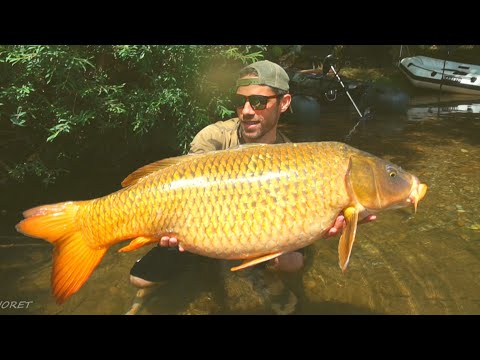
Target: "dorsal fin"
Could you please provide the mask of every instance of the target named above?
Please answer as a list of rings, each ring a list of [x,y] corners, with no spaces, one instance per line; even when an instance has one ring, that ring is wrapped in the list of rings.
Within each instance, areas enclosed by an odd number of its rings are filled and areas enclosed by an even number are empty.
[[[146,165],[136,170],[127,176],[121,183],[122,187],[126,187],[134,184],[156,171],[182,162],[190,160],[193,156],[197,157],[205,155],[225,151],[223,150],[216,150],[201,154],[190,154],[174,157],[163,159]],[[234,146],[228,149],[234,151],[239,150],[250,147],[263,146],[267,144],[257,143],[248,143]]]
[[[127,176],[121,183],[122,187],[126,187],[134,184],[156,171],[191,159],[195,156],[200,156],[198,155],[189,154],[185,155],[163,159],[146,165],[136,170]]]

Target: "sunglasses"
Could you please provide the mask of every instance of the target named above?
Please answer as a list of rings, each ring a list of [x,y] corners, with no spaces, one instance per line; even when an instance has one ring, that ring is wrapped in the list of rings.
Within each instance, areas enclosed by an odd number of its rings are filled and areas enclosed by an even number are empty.
[[[232,98],[233,105],[237,108],[243,108],[246,102],[248,101],[251,107],[255,110],[263,110],[265,109],[269,99],[281,97],[283,95],[273,95],[269,96],[257,95],[246,96],[238,94],[234,94]]]

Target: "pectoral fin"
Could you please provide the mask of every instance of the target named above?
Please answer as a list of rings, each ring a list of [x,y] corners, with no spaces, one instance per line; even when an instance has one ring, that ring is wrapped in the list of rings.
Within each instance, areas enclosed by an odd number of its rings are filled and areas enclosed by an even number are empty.
[[[138,237],[133,240],[126,246],[118,250],[118,252],[126,252],[134,250],[151,243],[158,242],[159,240],[158,238],[154,237],[144,237],[140,236],[142,237]]]
[[[349,260],[356,233],[359,211],[353,207],[350,207],[344,210],[344,214],[346,226],[339,241],[338,251],[339,255],[339,265],[343,272],[346,270]]]
[[[241,265],[234,267],[231,268],[231,271],[235,271],[249,267],[272,259],[277,257],[281,255],[283,252],[276,252],[274,253],[265,255],[257,258],[245,260]]]

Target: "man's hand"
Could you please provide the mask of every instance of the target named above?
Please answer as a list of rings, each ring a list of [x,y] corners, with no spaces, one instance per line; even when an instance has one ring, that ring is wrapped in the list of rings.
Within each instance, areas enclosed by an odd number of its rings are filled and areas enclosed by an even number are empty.
[[[159,245],[163,247],[174,247],[178,246],[178,250],[181,252],[185,251],[183,247],[182,246],[178,244],[178,240],[174,237],[164,236],[160,239]]]
[[[336,219],[333,227],[328,230],[327,237],[335,236],[340,233],[344,229],[345,225],[345,220],[343,215],[339,215]],[[182,246],[178,244],[178,240],[174,237],[164,236],[160,240],[159,245],[163,247],[174,247],[178,246],[179,251],[182,252],[186,250]],[[368,215],[358,223],[360,224],[367,223],[376,219],[376,215]]]
[[[327,238],[328,237],[334,236],[338,234],[343,230],[346,225],[345,223],[345,219],[343,215],[339,215],[336,219],[334,224],[332,228],[330,228],[327,234]],[[370,214],[357,223],[362,224],[367,223],[376,219],[376,215]]]

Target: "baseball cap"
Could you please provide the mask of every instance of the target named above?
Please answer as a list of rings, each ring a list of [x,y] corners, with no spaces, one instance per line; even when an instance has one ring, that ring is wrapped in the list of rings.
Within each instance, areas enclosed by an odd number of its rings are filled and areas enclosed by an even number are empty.
[[[252,78],[248,78],[238,79],[236,83],[237,87],[241,86],[256,85],[265,85],[287,91],[289,90],[289,77],[285,70],[279,65],[273,62],[267,60],[263,60],[251,64],[246,66],[243,70],[248,68],[252,68],[256,70],[258,74],[258,77]]]

